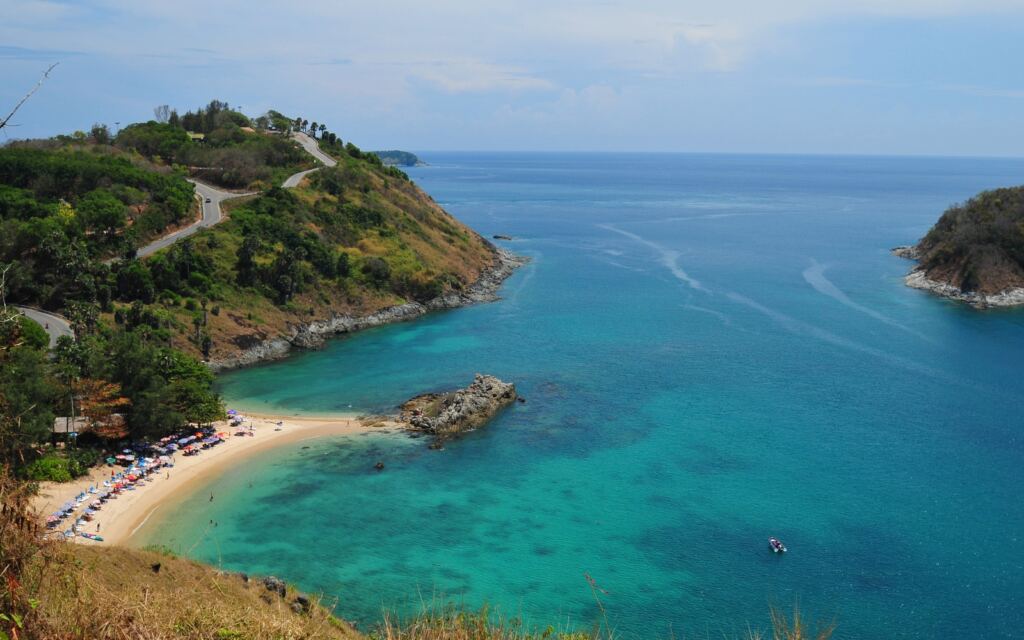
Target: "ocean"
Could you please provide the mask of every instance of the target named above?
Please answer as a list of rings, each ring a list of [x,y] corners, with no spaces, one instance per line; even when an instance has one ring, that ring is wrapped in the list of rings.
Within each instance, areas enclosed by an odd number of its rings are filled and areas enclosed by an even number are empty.
[[[532,260],[505,283],[500,302],[446,312],[333,340],[322,350],[220,376],[220,387],[231,408],[288,414],[389,411],[411,395],[466,385],[478,371],[515,382],[526,403],[509,408],[488,426],[436,452],[403,434],[320,439],[272,452],[223,475],[144,530],[143,539],[225,568],[284,577],[305,590],[324,593],[339,615],[371,628],[385,608],[405,615],[432,601],[489,607],[538,628],[609,624],[620,637],[719,637],[766,625],[770,605],[839,623],[836,638],[1024,638],[1024,443],[1022,439],[1024,312],[978,311],[903,286],[902,279],[913,263],[889,255],[890,247],[916,242],[947,207],[987,188],[1024,183],[1024,160],[653,154],[423,153],[430,166],[409,169],[411,177],[452,213],[484,235],[511,234],[504,246]],[[768,536],[779,536],[790,549],[783,557],[768,552]]]

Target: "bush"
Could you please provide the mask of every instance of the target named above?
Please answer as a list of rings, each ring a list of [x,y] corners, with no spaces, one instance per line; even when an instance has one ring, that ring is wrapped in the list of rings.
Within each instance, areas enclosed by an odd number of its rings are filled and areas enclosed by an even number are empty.
[[[49,454],[34,461],[26,467],[25,472],[26,478],[30,480],[39,481],[70,482],[72,479],[67,460],[55,454]]]
[[[21,335],[27,346],[37,349],[46,349],[49,345],[49,336],[42,326],[23,315],[20,319],[20,327]]]

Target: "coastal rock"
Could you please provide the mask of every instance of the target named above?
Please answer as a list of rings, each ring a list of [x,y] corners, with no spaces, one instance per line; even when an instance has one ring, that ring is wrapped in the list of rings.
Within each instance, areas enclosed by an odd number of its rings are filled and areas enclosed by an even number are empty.
[[[903,258],[913,260],[919,260],[921,256],[919,249],[915,246],[898,246],[891,249],[892,255]]]
[[[1024,304],[1024,288],[1012,288],[993,294],[987,295],[977,292],[965,291],[951,284],[935,280],[929,278],[924,270],[919,268],[913,271],[905,277],[904,281],[907,286],[918,289],[928,291],[934,294],[954,300],[964,302],[978,308],[1001,307],[1010,307]]]
[[[283,598],[286,594],[286,584],[281,580],[273,576],[264,578],[263,583],[267,590],[276,593]]]
[[[473,381],[468,387],[451,392],[438,394],[425,394],[412,398],[401,406],[401,419],[413,428],[433,434],[441,438],[449,437],[478,428],[486,423],[502,408],[514,402],[517,396],[514,384],[504,382],[493,376],[480,374],[476,374]]]
[[[292,610],[296,613],[302,614],[310,612],[311,607],[311,602],[307,595],[299,594],[293,599],[291,606]]]
[[[252,365],[259,362],[284,358],[292,348],[319,348],[327,339],[336,334],[352,332],[372,327],[414,319],[431,311],[449,309],[497,300],[501,284],[519,267],[525,264],[528,260],[495,246],[495,260],[491,268],[483,272],[476,282],[461,291],[453,291],[433,299],[424,304],[413,302],[386,308],[364,316],[339,315],[293,327],[289,335],[275,337],[260,341],[227,358],[208,362],[208,366],[216,372]]]
[[[959,281],[957,269],[934,269],[930,272],[924,266],[917,266],[904,279],[905,284],[909,287],[930,292],[932,294],[968,304],[979,309],[994,307],[1008,307],[1024,305],[1024,288],[1011,286],[999,291],[988,293],[967,290],[954,283]],[[922,260],[924,254],[918,246],[898,246],[890,250],[892,254],[899,257],[917,261]],[[936,277],[930,277],[934,273]]]

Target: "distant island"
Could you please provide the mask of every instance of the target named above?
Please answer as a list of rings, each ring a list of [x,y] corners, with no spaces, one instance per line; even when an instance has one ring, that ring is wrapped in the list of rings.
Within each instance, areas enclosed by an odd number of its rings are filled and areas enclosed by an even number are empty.
[[[985,191],[963,203],[949,208],[927,234],[914,246],[895,247],[892,251],[896,255],[920,262],[905,278],[906,285],[970,304],[978,308],[1024,305],[1024,186]]]
[[[421,160],[414,154],[410,152],[398,150],[373,151],[373,153],[379,157],[385,166],[400,166],[404,167],[423,166],[427,164]]]

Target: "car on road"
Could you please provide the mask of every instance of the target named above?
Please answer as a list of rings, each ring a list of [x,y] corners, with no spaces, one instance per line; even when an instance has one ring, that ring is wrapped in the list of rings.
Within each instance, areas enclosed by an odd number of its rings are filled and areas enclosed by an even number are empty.
[[[206,203],[210,203],[211,202],[211,198],[210,197],[206,197],[205,200]]]

